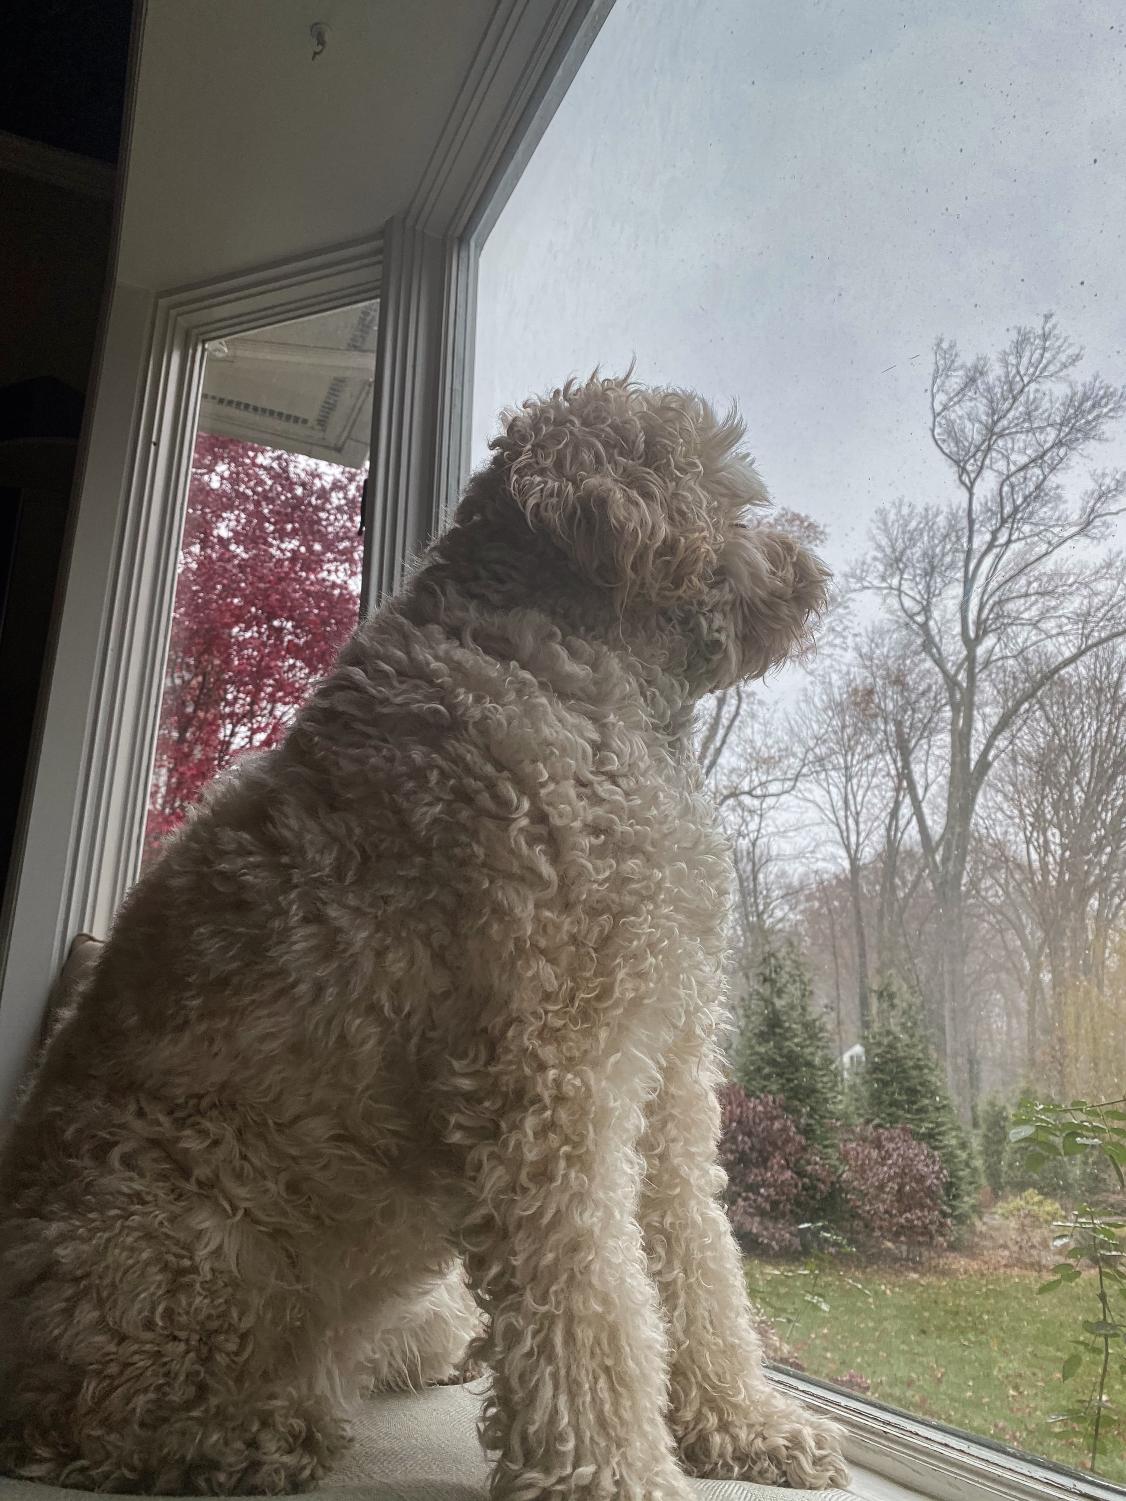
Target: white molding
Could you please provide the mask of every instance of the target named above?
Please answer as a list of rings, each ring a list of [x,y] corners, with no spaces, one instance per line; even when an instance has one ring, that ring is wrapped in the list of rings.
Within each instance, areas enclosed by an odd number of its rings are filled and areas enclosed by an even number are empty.
[[[412,558],[441,527],[458,494],[468,464],[472,339],[476,278],[476,250],[469,241],[436,236],[396,217],[385,226],[384,296],[378,333],[372,418],[371,461],[365,513],[365,579],[362,603],[365,613],[399,588]]]
[[[65,932],[104,931],[139,867],[147,794],[157,730],[175,583],[175,574],[207,342],[380,296],[381,246],[377,241],[364,244],[158,298],[143,403],[144,416],[127,485],[121,537],[106,602],[105,638],[95,685],[95,750],[86,766],[77,858],[67,894]]]
[[[1097,1478],[1056,1468],[938,1424],[922,1421],[877,1403],[776,1368],[771,1373],[773,1382],[812,1409],[840,1422],[847,1430],[846,1454],[848,1461],[917,1495],[941,1501],[1123,1501],[1126,1490]]]
[[[613,4],[613,0],[498,0],[492,18],[404,218],[432,233],[457,237],[472,236],[478,247],[498,215],[512,187]]]
[[[528,70],[522,88],[510,98],[506,114],[495,132],[496,145],[485,177],[483,167],[476,197],[463,206],[465,229],[481,247],[498,218],[614,4],[614,0],[577,0],[559,9],[552,25],[544,29],[537,40],[536,66]]]
[[[82,196],[108,200],[113,198],[117,174],[114,165],[89,156],[54,147],[10,132],[0,130],[0,170],[31,178]]]
[[[456,503],[469,473],[471,454],[472,398],[479,250],[476,238],[468,235],[446,241],[442,289],[443,295],[440,343],[444,354],[440,363],[437,396],[437,427],[434,472],[435,524],[440,530]]]
[[[400,585],[411,556],[442,526],[467,477],[470,459],[473,363],[479,250],[614,0],[499,0],[408,209],[386,225],[386,293],[381,313],[373,407],[372,470],[365,520],[366,553],[364,609],[370,609]]]
[[[371,454],[365,515],[365,563],[362,608],[366,614],[400,585],[409,558],[424,544],[436,526],[438,507],[434,490],[435,402],[441,355],[441,300],[444,248],[442,240],[396,218],[389,221],[384,230],[384,290],[378,330],[373,393]]]

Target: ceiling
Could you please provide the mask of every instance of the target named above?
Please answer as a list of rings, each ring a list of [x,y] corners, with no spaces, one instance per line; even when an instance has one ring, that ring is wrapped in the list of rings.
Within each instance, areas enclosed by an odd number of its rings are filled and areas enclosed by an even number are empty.
[[[374,237],[388,218],[409,205],[492,18],[497,0],[271,0],[268,5],[248,0],[147,0],[128,157],[128,175],[116,279],[159,293]],[[310,27],[325,24],[325,46],[317,58]]]

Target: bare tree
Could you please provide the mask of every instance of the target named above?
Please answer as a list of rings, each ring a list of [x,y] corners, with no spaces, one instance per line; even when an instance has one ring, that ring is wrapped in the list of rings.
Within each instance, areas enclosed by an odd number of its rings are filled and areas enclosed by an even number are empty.
[[[885,622],[868,631],[856,647],[857,659],[869,684],[874,706],[873,722],[886,768],[887,782],[877,904],[874,925],[877,971],[882,975],[897,974],[917,988],[933,1021],[938,1008],[931,1004],[918,942],[919,888],[926,879],[926,865],[904,846],[914,822],[907,791],[909,767],[923,806],[927,806],[942,763],[940,740],[943,699],[933,683],[919,678],[913,644]]]
[[[744,705],[745,689],[741,683],[714,694],[706,704],[697,729],[697,755],[703,776],[708,780],[713,780],[723,761],[732,733],[740,721]]]
[[[820,813],[842,855],[847,873],[856,968],[858,1018],[862,1037],[869,1029],[871,980],[863,884],[865,868],[876,856],[886,832],[887,804],[893,794],[877,721],[878,707],[874,687],[865,675],[853,668],[844,675],[825,675],[812,686],[790,720],[794,742],[807,746],[805,772],[796,789],[797,795]]]
[[[697,755],[734,848],[739,948],[744,965],[752,966],[764,937],[777,926],[794,890],[794,821],[786,809],[803,774],[805,752],[780,730],[762,697],[751,690],[740,688],[718,695],[702,716],[697,732]]]
[[[1079,494],[1065,489],[1064,482],[1126,410],[1126,392],[1095,377],[1074,378],[1083,353],[1048,316],[1035,328],[1018,328],[998,355],[964,362],[954,344],[940,338],[935,347],[930,403],[932,440],[959,492],[956,499],[940,505],[905,500],[879,513],[858,582],[888,607],[904,644],[914,650],[916,679],[941,690],[945,765],[941,786],[926,796],[911,748],[895,725],[911,812],[942,923],[940,1036],[953,1086],[965,1105],[972,1071],[967,1027],[965,890],[973,819],[988,776],[1024,717],[1048,685],[1091,652],[1126,635],[1126,575],[1120,558],[1094,552],[1123,508],[1126,478],[1121,472],[1092,472]]]
[[[1063,1000],[1080,980],[1105,993],[1109,947],[1126,905],[1126,651],[1117,643],[1093,653],[1043,690],[995,775],[986,802],[990,859],[999,873],[992,908],[1017,941],[1027,967],[1026,1065],[1033,1074],[1043,1048],[1054,1042],[1056,1087],[1065,1088],[1066,1059],[1059,1054],[1059,1030],[1048,1013],[1049,998],[1057,1021]]]

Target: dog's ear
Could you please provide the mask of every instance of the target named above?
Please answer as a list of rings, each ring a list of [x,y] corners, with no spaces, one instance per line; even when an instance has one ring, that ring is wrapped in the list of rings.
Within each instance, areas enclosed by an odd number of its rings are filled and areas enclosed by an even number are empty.
[[[831,575],[827,567],[792,528],[760,525],[748,528],[724,555],[724,570],[738,588],[742,604],[745,671],[755,678],[796,654],[809,644],[811,623],[827,609]]]
[[[545,397],[528,401],[508,416],[504,432],[492,443],[503,464],[508,492],[531,526],[549,535],[591,581],[617,591],[622,598],[639,598],[664,607],[702,592],[713,573],[724,541],[716,508],[703,486],[707,452],[718,424],[704,403],[688,393],[646,390],[628,381],[595,378],[580,386],[573,382]]]

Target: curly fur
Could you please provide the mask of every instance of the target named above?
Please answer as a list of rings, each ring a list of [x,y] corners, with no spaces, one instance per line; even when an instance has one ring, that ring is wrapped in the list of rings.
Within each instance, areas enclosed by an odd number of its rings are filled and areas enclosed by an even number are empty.
[[[54,1033],[0,1166],[0,1466],[22,1476],[96,1489],[193,1493],[292,1491],[315,1481],[347,1440],[348,1410],[371,1387],[447,1380],[468,1352],[493,1372],[480,1433],[494,1460],[494,1497],[653,1501],[687,1496],[685,1473],[823,1486],[843,1480],[837,1434],[766,1384],[735,1245],[718,1202],[716,1057],[729,861],[691,759],[690,714],[701,693],[763,671],[799,646],[824,597],[826,571],[796,541],[754,520],[765,491],[738,444],[742,429],[690,394],[595,377],[524,404],[404,591],[359,628],[278,749],[244,761],[220,781],[128,897],[90,979]]]

